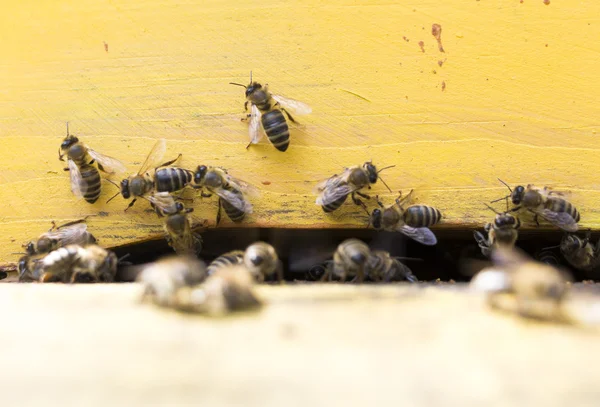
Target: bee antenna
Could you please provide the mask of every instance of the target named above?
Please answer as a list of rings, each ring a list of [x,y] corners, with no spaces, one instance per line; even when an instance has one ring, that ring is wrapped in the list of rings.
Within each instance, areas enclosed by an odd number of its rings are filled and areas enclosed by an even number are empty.
[[[494,203],[502,200],[506,200],[511,196],[509,195],[506,196],[492,201],[490,201],[490,203]],[[508,203],[507,204],[508,206]]]
[[[379,169],[379,171],[377,171],[377,175],[378,174],[382,171],[386,169],[392,168],[396,166],[394,165],[390,165],[392,166],[389,166]],[[372,162],[371,160],[370,162]]]
[[[508,188],[511,193],[512,193],[512,189],[511,188],[507,183],[503,181],[499,178],[497,178],[498,180]]]
[[[381,181],[387,188],[391,193],[392,191],[391,189],[384,180],[380,177],[379,178]]]
[[[126,254],[122,256],[119,259],[118,257],[117,263],[119,264],[123,262],[123,260],[128,259],[126,258],[130,257],[130,253],[126,253]]]
[[[244,84],[230,82],[229,84],[240,86],[244,87],[245,88],[248,86],[246,85],[242,85]]]
[[[551,246],[542,248],[542,250],[552,249],[559,248],[560,248],[560,245],[554,245],[556,246]]]
[[[67,134],[67,138],[69,135],[69,123],[67,120],[66,124]]]
[[[250,83],[252,83],[252,69],[250,72]]]
[[[491,210],[495,213],[499,215],[503,213],[499,212],[498,212],[493,208],[486,203],[483,203],[487,208]]]
[[[105,202],[108,203],[112,200],[121,193],[119,192],[121,191],[118,192],[114,195],[108,200]]]

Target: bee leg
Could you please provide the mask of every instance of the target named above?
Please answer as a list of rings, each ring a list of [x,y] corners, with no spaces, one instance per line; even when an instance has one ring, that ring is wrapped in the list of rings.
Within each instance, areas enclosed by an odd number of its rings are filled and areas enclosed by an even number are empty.
[[[219,198],[218,205],[218,210],[216,220],[216,225],[214,226],[218,226],[220,222],[221,218],[221,214],[222,206],[221,198]]]
[[[201,192],[201,197],[205,198],[209,198],[212,197],[212,194],[210,193]]]
[[[382,208],[384,208],[384,205],[380,200],[378,195],[376,195],[375,198],[377,204]]]
[[[290,121],[294,123],[298,123],[285,108],[281,107],[280,106],[280,110],[283,111]]]
[[[355,193],[365,199],[371,199],[371,197],[369,195],[362,193],[358,191],[355,192]]]
[[[538,221],[538,216],[536,213],[534,216],[534,222],[535,222],[537,227],[540,227],[539,220]]]
[[[245,111],[248,111],[248,107],[249,101],[247,101],[249,100],[245,101],[244,106]]]
[[[251,141],[246,147],[247,150],[253,143]]]
[[[134,198],[129,204],[125,210],[126,211],[134,205],[137,199],[138,198]]]
[[[59,146],[58,152],[59,160],[61,161],[65,161],[64,158],[64,156],[61,152],[61,150]]]

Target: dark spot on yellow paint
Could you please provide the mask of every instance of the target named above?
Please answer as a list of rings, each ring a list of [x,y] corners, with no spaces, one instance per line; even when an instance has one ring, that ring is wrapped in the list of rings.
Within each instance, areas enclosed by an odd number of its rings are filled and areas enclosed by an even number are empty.
[[[441,85],[442,92],[443,91],[445,91],[446,85],[445,81],[443,81]]]
[[[262,184],[265,185],[269,185],[272,183],[269,181],[262,181]]]
[[[432,26],[432,35],[435,37],[438,44],[438,48],[440,52],[445,52],[441,41],[441,36],[442,28],[440,24],[434,23]]]
[[[423,41],[419,41],[419,43],[418,44],[421,49],[421,50],[424,54],[425,50],[424,47],[424,43]]]
[[[411,41],[405,36],[403,36],[403,40],[405,40],[407,42]]]
[[[105,42],[103,42],[104,46],[105,52],[108,52],[108,44]]]
[[[550,0],[545,0],[542,2],[546,5],[549,5],[550,4]]]
[[[444,62],[445,61],[439,60],[437,60],[439,61],[437,62],[440,68],[441,66],[442,68],[442,66]]]

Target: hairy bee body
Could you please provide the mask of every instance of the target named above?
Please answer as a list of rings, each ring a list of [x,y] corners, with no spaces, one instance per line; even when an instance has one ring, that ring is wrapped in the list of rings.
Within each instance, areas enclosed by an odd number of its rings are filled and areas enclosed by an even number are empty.
[[[219,197],[219,203],[226,214],[232,222],[240,223],[246,216],[246,212],[240,209],[231,203],[227,200]],[[230,187],[225,189],[240,197],[240,199],[243,199],[243,195],[242,192]]]
[[[180,167],[164,167],[156,170],[154,176],[154,187],[157,192],[175,192],[181,190],[190,184],[194,177],[194,172]]]
[[[345,202],[346,201],[348,196],[347,195],[341,197],[326,204],[322,206],[323,211],[327,213],[330,213],[336,210],[342,206]],[[328,196],[324,193],[324,197]]]
[[[289,128],[285,118],[281,111],[277,109],[266,111],[262,111],[261,122],[267,136],[274,147],[283,152],[288,149],[290,142]]]
[[[411,227],[417,228],[424,227],[428,227],[438,223],[441,220],[442,216],[440,211],[430,206],[422,205],[412,205],[405,209],[403,216],[403,220],[405,224]],[[399,207],[393,206],[397,209]]]
[[[493,223],[488,223],[484,228],[488,235],[486,239],[480,232],[476,231],[474,233],[474,237],[481,249],[483,255],[489,257],[493,249],[499,245],[504,245],[510,247],[514,246],[518,238],[518,229],[520,226],[520,222],[518,218],[508,213],[500,213],[496,215]]]
[[[184,255],[199,255],[202,249],[203,240],[199,233],[195,232],[192,227],[190,220],[186,212],[181,212],[169,215],[168,215],[164,223],[164,229],[167,236],[167,241],[177,254]]]
[[[583,239],[573,234],[567,234],[562,238],[560,245],[560,250],[564,258],[576,269],[584,271],[592,271],[600,265],[600,248],[598,244],[595,245],[589,241],[589,235]]]
[[[244,251],[239,250],[235,250],[226,253],[218,257],[212,261],[209,265],[207,269],[208,275],[212,275],[216,271],[221,268],[226,267],[233,265],[238,265],[243,263],[244,259]]]
[[[101,179],[100,174],[97,168],[91,165],[85,164],[79,167],[81,175],[81,179],[79,182],[79,186],[82,191],[86,191],[82,193],[84,198],[88,203],[95,203],[99,197],[101,193]]]
[[[84,247],[77,245],[67,245],[51,252],[38,259],[30,266],[28,266],[28,273],[22,273],[23,277],[20,281],[56,282],[73,283],[104,282],[109,282],[113,281],[117,267],[117,259],[115,254],[104,249],[96,245],[91,245]]]
[[[52,228],[48,232],[44,233],[34,242],[30,242],[25,246],[28,255],[42,254],[50,252],[64,246],[71,244],[76,244],[82,246],[93,244],[97,242],[94,236],[87,231],[87,226],[79,221],[63,225],[58,227],[54,224]]]
[[[342,282],[346,280],[346,278],[356,276],[359,282],[362,282],[366,276],[367,264],[371,254],[369,247],[363,242],[357,239],[347,239],[339,245],[334,253],[333,260],[333,267],[324,277],[331,276],[331,272],[336,276],[341,278]]]
[[[563,212],[569,214],[576,222],[580,222],[580,214],[576,207],[566,200],[562,198],[554,196],[549,196],[546,200],[544,204],[544,208],[553,212]]]
[[[372,251],[367,263],[367,274],[370,279],[377,282],[382,281],[388,282],[393,281],[400,281],[407,280],[411,282],[416,282],[418,281],[410,269],[396,258],[391,257],[388,252],[380,250]]]

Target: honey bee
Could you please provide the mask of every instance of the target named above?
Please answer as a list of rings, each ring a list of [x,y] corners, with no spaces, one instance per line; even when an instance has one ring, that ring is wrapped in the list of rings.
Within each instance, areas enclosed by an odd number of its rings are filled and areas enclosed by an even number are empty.
[[[413,205],[406,208],[402,205],[410,201],[413,190],[411,190],[407,196],[403,198],[401,193],[392,206],[385,208],[377,196],[377,202],[380,207],[384,208],[383,212],[379,209],[374,209],[370,217],[370,222],[376,230],[397,231],[411,238],[424,245],[433,245],[437,244],[437,239],[429,227],[439,222],[443,215],[435,208],[424,205]]]
[[[227,171],[221,168],[199,165],[194,175],[194,180],[195,188],[205,188],[209,191],[208,193],[202,192],[202,197],[211,197],[214,192],[219,198],[219,207],[217,215],[216,224],[220,223],[222,209],[233,222],[241,222],[244,218],[246,214],[252,213],[252,206],[246,196],[257,196],[258,192],[255,187],[245,182],[228,175]]]
[[[381,250],[376,250],[371,252],[371,254],[368,259],[366,268],[368,277],[374,281],[382,281],[386,282],[407,280],[412,283],[419,281],[410,269],[399,260],[399,258],[391,257],[389,253]]]
[[[182,255],[177,256],[167,256],[155,262],[142,266],[142,270],[137,277],[137,281],[143,283],[144,289],[142,300],[149,299],[159,306],[170,307],[176,307],[176,291],[182,287],[199,285],[206,277],[206,268],[205,264],[194,256]]]
[[[69,134],[68,123],[67,124],[67,135],[61,144],[59,151],[59,161],[65,161],[66,154],[68,167],[64,171],[68,170],[70,174],[70,179],[71,189],[74,195],[79,198],[83,198],[89,203],[95,203],[99,197],[101,192],[101,178],[98,169],[108,174],[122,173],[126,171],[126,167],[117,159],[101,154],[94,150],[88,147],[76,137]],[[93,164],[97,163],[97,168]]]
[[[334,211],[340,207],[346,200],[349,194],[355,204],[366,208],[366,204],[356,197],[357,195],[365,199],[370,199],[370,196],[359,191],[365,188],[371,189],[371,184],[375,184],[379,178],[391,193],[391,190],[379,175],[381,171],[395,166],[389,166],[379,170],[369,161],[360,166],[354,166],[346,169],[342,174],[333,176],[325,180],[318,183],[314,190],[318,195],[316,200],[316,204],[322,206],[323,211],[329,213]]]
[[[201,235],[196,231],[197,227],[193,227],[188,213],[194,210],[191,207],[173,214],[168,215],[163,225],[167,237],[167,241],[177,254],[184,255],[199,255],[202,250],[203,241]]]
[[[500,244],[512,247],[515,245],[518,237],[518,229],[520,226],[520,221],[518,218],[507,212],[501,213],[486,205],[491,210],[496,213],[496,215],[493,223],[487,223],[484,228],[484,229],[487,234],[487,239],[483,234],[478,231],[474,231],[474,237],[484,256],[489,257],[493,249]]]
[[[233,265],[218,269],[215,273],[208,277],[202,284],[195,286],[183,286],[175,292],[174,303],[174,308],[183,311],[203,314],[212,317],[218,317],[234,312],[253,310],[262,307],[262,302],[255,292],[254,287],[254,278],[249,270],[242,265]]]
[[[323,281],[327,279],[331,280],[332,274],[337,277],[343,282],[349,277],[354,277],[359,282],[363,282],[366,276],[368,268],[368,264],[371,254],[370,248],[363,242],[357,239],[352,238],[344,241],[339,245],[334,253],[332,264],[329,264],[321,280]]]
[[[537,261],[556,267],[560,266],[561,262],[557,254],[550,248],[543,248],[535,253],[534,257]]]
[[[226,253],[213,260],[208,267],[208,274],[212,275],[219,269],[233,265],[244,265],[251,273],[257,282],[264,282],[265,278],[276,274],[281,283],[283,279],[282,265],[273,246],[264,242],[256,242],[247,247],[246,251],[237,250]]]
[[[577,209],[569,202],[565,198],[560,197],[561,193],[554,191],[547,187],[541,188],[537,188],[530,184],[525,187],[519,185],[513,191],[508,184],[499,179],[510,191],[509,195],[492,202],[510,198],[514,206],[510,211],[517,211],[523,208],[534,214],[534,220],[539,227],[538,216],[540,216],[557,227],[569,232],[574,232],[578,230],[577,224],[580,220],[580,215]]]
[[[175,192],[183,189],[187,186],[191,186],[194,175],[192,171],[182,168],[169,166],[177,161],[181,156],[181,154],[173,160],[159,164],[163,157],[166,150],[166,140],[160,139],[155,144],[144,162],[137,173],[122,180],[119,187],[121,196],[126,199],[134,197],[126,209],[132,207],[138,198],[148,199],[155,206],[160,205],[162,200],[158,198],[158,202],[154,202],[153,196],[157,194]],[[109,200],[110,201],[120,193],[118,193]],[[150,173],[153,168],[154,173]]]
[[[67,245],[42,256],[37,256],[28,258],[22,258],[19,263],[20,281],[56,282],[73,283],[112,282],[116,274],[118,261],[115,254],[96,245],[89,245],[85,247],[77,245]]]
[[[93,235],[87,231],[87,226],[82,219],[59,226],[56,226],[55,222],[52,222],[53,226],[48,232],[44,233],[35,241],[30,242],[24,246],[29,256],[40,254],[48,253],[61,247],[73,244],[84,246],[97,243],[97,241]]]
[[[492,252],[491,257],[495,267],[504,272],[506,276],[506,288],[491,292],[488,298],[489,302],[492,307],[516,312],[524,317],[560,321],[564,320],[562,305],[568,291],[567,283],[570,279],[569,275],[564,271],[547,264],[537,262],[515,248],[511,248],[507,246],[498,246]],[[513,301],[506,302],[507,296]]]
[[[246,148],[253,144],[257,143],[262,139],[263,134],[260,130],[261,125],[269,140],[275,148],[283,152],[288,149],[290,141],[289,128],[283,113],[286,115],[291,122],[297,123],[290,114],[287,109],[301,115],[305,114],[309,114],[313,111],[307,104],[270,93],[265,84],[264,88],[261,84],[252,81],[252,72],[250,72],[250,85],[245,85],[237,83],[229,83],[231,84],[244,87],[246,89],[245,94],[247,99],[244,105],[246,111],[248,111],[248,104],[251,103],[251,112],[248,116],[250,119],[249,128],[250,142]]]
[[[590,242],[591,234],[589,231],[583,239],[574,234],[565,234],[560,243],[560,251],[569,264],[571,264],[576,269],[589,272],[592,271],[600,265],[600,246],[598,243],[594,244]]]

